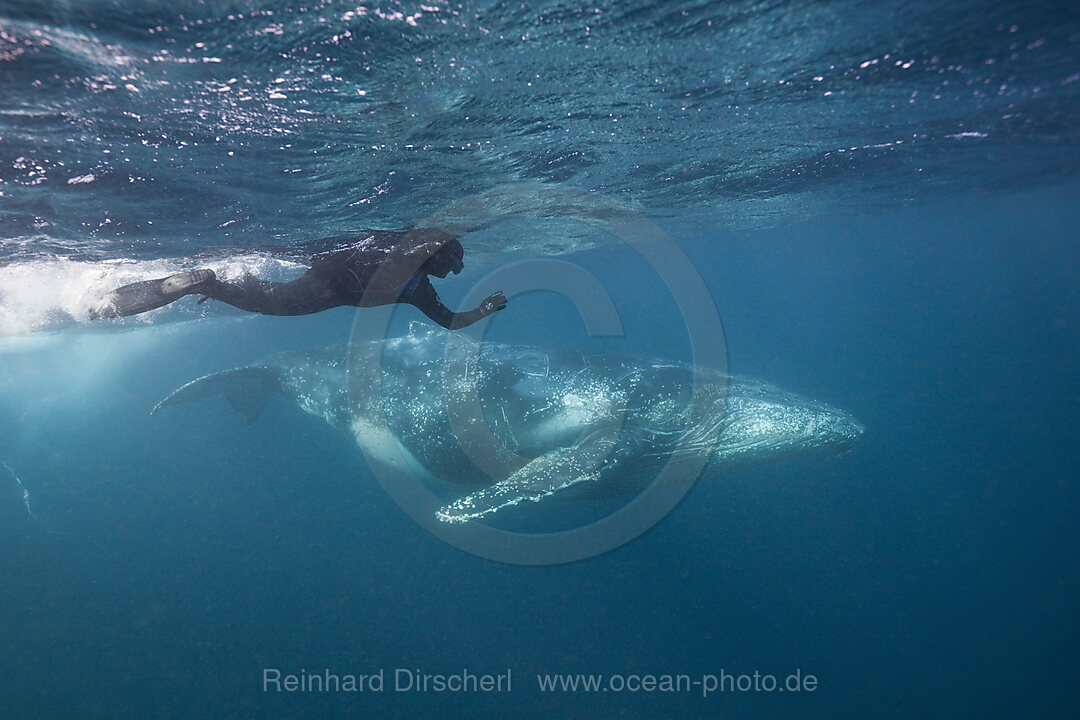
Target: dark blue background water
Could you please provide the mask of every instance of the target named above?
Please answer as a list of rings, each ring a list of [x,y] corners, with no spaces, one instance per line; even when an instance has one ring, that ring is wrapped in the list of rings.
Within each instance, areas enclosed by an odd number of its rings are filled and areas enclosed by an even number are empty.
[[[1077,467],[1080,325],[1075,74],[1080,33],[1072,4],[788,4],[605,7],[599,18],[562,6],[382,7],[419,20],[343,17],[352,7],[313,2],[298,26],[285,6],[212,5],[6,3],[1,9],[0,221],[4,230],[0,280],[0,455],[30,491],[30,516],[16,481],[0,466],[0,703],[6,717],[414,717],[427,715],[837,717],[1068,716],[1077,703],[1080,500]],[[114,258],[150,272],[161,259],[201,251],[226,260],[251,248],[295,246],[362,226],[403,227],[462,198],[516,181],[567,183],[622,202],[655,219],[695,263],[723,316],[731,368],[849,409],[868,429],[852,453],[840,460],[789,462],[706,479],[659,526],[625,547],[586,562],[540,569],[499,565],[456,551],[414,525],[380,488],[353,441],[278,400],[251,426],[212,402],[147,419],[152,404],[187,380],[279,351],[346,341],[354,314],[346,308],[307,318],[243,317],[204,305],[104,327],[75,323],[59,290]],[[553,252],[597,274],[622,311],[631,351],[686,353],[678,315],[664,287],[633,252],[617,244],[566,254],[594,238],[586,232],[561,242],[554,211],[477,231],[469,272],[437,287],[452,305],[485,270],[510,258]],[[360,672],[375,668],[515,673],[513,694],[264,695],[259,684],[263,667]],[[535,673],[789,673],[798,668],[820,679],[813,694],[540,694]],[[518,297],[494,322],[492,337],[552,346],[588,344],[572,306],[549,294]],[[57,308],[19,324],[33,288],[48,288]],[[303,72],[302,81],[269,104],[267,86]],[[234,77],[258,100],[211,88]],[[152,61],[164,49],[199,62]],[[885,70],[884,53],[913,65]]]

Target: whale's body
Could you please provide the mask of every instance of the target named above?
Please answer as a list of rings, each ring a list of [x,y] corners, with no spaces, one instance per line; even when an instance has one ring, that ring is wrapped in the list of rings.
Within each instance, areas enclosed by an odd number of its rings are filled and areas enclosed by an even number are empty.
[[[251,422],[260,413],[269,394],[278,393],[355,438],[371,463],[409,468],[468,488],[469,494],[439,510],[439,518],[450,523],[477,518],[526,499],[537,500],[572,487],[601,495],[640,491],[673,456],[696,456],[713,471],[798,456],[844,454],[861,435],[864,428],[846,412],[751,379],[649,359],[552,351],[531,347],[473,342],[442,330],[414,329],[410,335],[348,346],[279,354],[252,365],[201,377],[176,390],[153,410],[220,394]]]

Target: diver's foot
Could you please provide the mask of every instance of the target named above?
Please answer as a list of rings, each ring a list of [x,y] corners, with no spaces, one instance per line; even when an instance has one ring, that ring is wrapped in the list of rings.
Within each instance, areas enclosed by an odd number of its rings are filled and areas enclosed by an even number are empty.
[[[214,271],[210,269],[198,269],[172,275],[161,281],[161,291],[169,295],[180,294],[188,294],[197,291],[202,284],[210,280],[217,279]]]

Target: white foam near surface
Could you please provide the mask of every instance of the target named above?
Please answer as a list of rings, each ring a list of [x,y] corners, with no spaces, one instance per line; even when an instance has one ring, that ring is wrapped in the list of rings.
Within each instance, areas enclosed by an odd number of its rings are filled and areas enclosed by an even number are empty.
[[[18,262],[0,266],[0,337],[24,335],[57,330],[81,323],[99,323],[88,318],[91,309],[98,306],[109,292],[126,284],[162,277],[196,267],[210,267],[223,279],[233,279],[249,273],[268,280],[286,281],[302,273],[306,266],[296,262],[251,253],[202,261],[185,258],[170,258],[141,261],[125,260],[90,262],[59,258]],[[172,317],[190,316],[195,311],[186,303],[182,307],[170,306],[119,321],[109,322],[149,324]],[[201,306],[202,311],[210,311],[208,306]]]

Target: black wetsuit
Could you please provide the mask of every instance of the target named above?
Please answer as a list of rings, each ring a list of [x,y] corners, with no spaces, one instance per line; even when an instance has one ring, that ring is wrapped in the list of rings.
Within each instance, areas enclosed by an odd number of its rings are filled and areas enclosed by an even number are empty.
[[[209,270],[194,271],[156,280],[143,281],[114,290],[102,306],[92,311],[90,316],[96,318],[129,316],[160,307],[189,294],[196,294],[224,302],[244,310],[268,315],[289,316],[310,314],[341,306],[367,307],[397,303],[411,303],[437,323],[451,330],[465,327],[506,306],[506,299],[501,292],[493,294],[474,310],[455,313],[442,304],[428,276],[444,277],[462,270],[464,251],[460,243],[447,233],[431,228],[418,228],[406,232],[372,231],[345,241],[339,249],[316,255],[304,276],[287,283],[265,281],[249,275],[237,281],[221,281]],[[200,275],[210,276],[196,281],[189,278]]]
[[[199,286],[198,293],[248,311],[269,315],[288,316],[309,314],[340,306],[373,306],[394,303],[413,304],[441,326],[450,327],[456,314],[443,305],[425,272],[429,261],[449,243],[458,244],[449,236],[432,239],[430,232],[425,238],[410,237],[410,233],[378,231],[358,238],[348,247],[316,256],[307,272],[298,279],[285,283],[272,282],[249,276],[233,283],[214,279]]]

